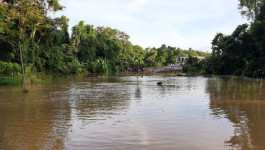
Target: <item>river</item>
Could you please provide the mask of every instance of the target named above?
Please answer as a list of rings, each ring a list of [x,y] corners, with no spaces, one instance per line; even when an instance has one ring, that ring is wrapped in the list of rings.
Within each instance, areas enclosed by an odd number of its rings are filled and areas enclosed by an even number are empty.
[[[137,76],[104,76],[97,79],[85,79],[81,77],[73,77],[57,78],[54,82],[29,87],[29,93],[23,95],[21,86],[10,86],[0,87],[0,150],[7,150],[78,150],[177,150],[221,150],[228,149],[265,150],[265,88],[255,80],[241,79],[230,80],[226,78],[194,77],[178,77],[169,74],[167,75]],[[164,82],[160,87],[156,82]],[[252,84],[254,88],[247,88]]]

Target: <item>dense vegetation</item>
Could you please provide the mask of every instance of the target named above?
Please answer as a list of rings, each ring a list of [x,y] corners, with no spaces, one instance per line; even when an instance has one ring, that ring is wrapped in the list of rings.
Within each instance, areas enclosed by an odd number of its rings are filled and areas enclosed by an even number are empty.
[[[178,56],[191,56],[187,63],[184,67],[185,71],[196,73],[228,75],[241,75],[253,77],[265,77],[265,4],[264,0],[239,0],[239,7],[242,15],[246,16],[249,20],[250,24],[239,25],[231,35],[225,35],[218,32],[212,42],[212,54],[205,53],[191,49],[187,50],[183,50],[179,48],[163,45],[158,48],[143,48],[138,45],[134,45],[129,41],[130,37],[125,33],[121,31],[107,27],[96,27],[86,24],[83,20],[73,27],[71,36],[68,32],[68,23],[69,19],[65,16],[54,18],[49,17],[49,13],[59,11],[64,9],[57,0],[0,0],[0,84],[17,84],[22,83],[22,70],[25,70],[26,83],[32,84],[40,82],[44,79],[50,79],[49,75],[58,74],[77,74],[89,71],[93,73],[102,74],[121,72],[139,65],[143,67],[163,66],[175,63]],[[205,56],[207,59],[200,61],[196,58],[192,56]],[[21,69],[22,62],[24,62],[25,68]]]
[[[76,74],[89,71],[90,72],[103,74],[124,71],[128,68],[132,68],[139,64],[143,67],[162,66],[176,63],[176,56],[209,56],[210,54],[192,50],[185,51],[178,48],[163,45],[159,48],[148,48],[144,49],[138,45],[133,45],[129,40],[130,36],[121,31],[107,27],[95,27],[92,25],[88,25],[81,21],[72,28],[72,36],[68,32],[68,23],[69,19],[65,16],[58,18],[53,18],[49,17],[49,13],[62,10],[64,7],[59,4],[58,0],[0,0],[0,84],[15,84],[22,83],[21,66],[22,61],[24,61],[25,69],[26,82],[30,84],[41,82],[41,79],[45,79],[47,74]],[[23,54],[22,60],[19,54]]]
[[[187,70],[195,71],[199,71],[207,74],[228,75],[240,75],[252,77],[265,77],[265,13],[265,0],[240,0],[239,9],[241,10],[241,14],[247,17],[250,21],[250,25],[246,24],[239,25],[231,35],[225,35],[221,33],[217,33],[215,37],[212,42],[212,56],[204,61],[199,62],[195,58],[191,58],[186,65]]]

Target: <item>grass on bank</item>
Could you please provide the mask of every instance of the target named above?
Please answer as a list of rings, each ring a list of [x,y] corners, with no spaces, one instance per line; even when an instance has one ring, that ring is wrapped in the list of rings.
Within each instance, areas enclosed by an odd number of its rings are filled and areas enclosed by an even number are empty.
[[[0,85],[20,85],[24,82],[23,81],[22,77],[0,77]]]
[[[264,84],[262,79],[258,79],[255,81],[246,81],[246,83],[244,83],[237,81],[239,78],[235,76],[231,76],[228,80],[222,79],[218,76],[213,76],[213,84],[215,88],[215,89],[219,89],[219,94],[223,95],[224,96],[232,95],[237,96],[235,95],[242,97],[240,98],[245,98],[251,96],[251,95],[254,96],[260,95],[262,93],[263,85]]]
[[[52,75],[48,75],[44,73],[38,73],[34,67],[32,66],[34,65],[30,65],[26,67],[25,68],[25,81],[27,85],[30,85],[53,81],[52,80]],[[14,75],[14,73],[10,74],[9,75],[5,74],[0,75],[0,85],[22,85],[23,83],[23,77],[21,73],[16,72]]]

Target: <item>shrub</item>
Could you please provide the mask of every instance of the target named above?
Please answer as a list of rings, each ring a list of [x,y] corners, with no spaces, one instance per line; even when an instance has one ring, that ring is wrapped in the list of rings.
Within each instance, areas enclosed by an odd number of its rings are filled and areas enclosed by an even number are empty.
[[[42,82],[43,81],[41,77],[41,73],[37,73],[36,68],[32,65],[34,64],[31,64],[25,67],[25,74],[26,84],[37,84]]]
[[[0,85],[21,85],[23,82],[23,80],[21,76],[17,77],[0,77]]]
[[[20,65],[16,63],[14,63],[4,62],[0,61],[0,74],[3,74],[9,76],[14,76],[18,75],[21,71]]]

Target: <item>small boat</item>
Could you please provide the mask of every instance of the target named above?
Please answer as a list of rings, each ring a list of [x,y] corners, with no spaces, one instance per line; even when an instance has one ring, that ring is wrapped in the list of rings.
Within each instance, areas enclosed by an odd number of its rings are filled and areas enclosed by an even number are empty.
[[[162,85],[163,83],[162,82],[158,82],[157,85]]]

